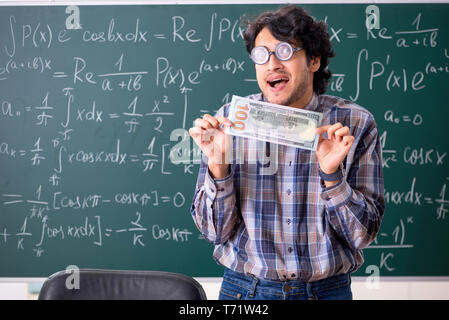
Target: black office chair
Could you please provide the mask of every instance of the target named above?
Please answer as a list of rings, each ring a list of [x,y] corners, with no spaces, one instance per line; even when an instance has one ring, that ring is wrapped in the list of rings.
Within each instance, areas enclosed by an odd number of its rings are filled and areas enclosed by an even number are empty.
[[[188,276],[176,273],[156,271],[137,271],[86,269],[79,269],[79,288],[72,288],[71,282],[73,278],[74,274],[63,271],[58,272],[50,276],[44,283],[38,297],[39,300],[206,300],[207,298],[202,286],[194,279]],[[70,275],[72,278],[67,279]],[[69,285],[65,284],[69,281]]]

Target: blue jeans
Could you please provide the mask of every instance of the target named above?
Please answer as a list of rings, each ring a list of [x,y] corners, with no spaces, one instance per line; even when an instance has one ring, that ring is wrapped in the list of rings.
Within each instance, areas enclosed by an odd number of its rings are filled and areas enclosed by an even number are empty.
[[[229,269],[225,268],[222,285],[220,289],[219,300],[317,300],[352,300],[351,279],[349,274],[339,275],[309,283],[295,280],[285,281],[277,281],[265,279],[259,279],[252,275],[247,275],[235,272]]]

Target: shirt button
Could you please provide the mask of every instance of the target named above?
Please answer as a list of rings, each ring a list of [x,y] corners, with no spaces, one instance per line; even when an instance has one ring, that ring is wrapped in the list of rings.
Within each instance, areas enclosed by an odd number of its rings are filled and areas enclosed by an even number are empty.
[[[287,191],[288,196],[289,195],[291,194],[291,190],[289,188]]]
[[[292,161],[290,161],[289,164],[290,167],[292,165]]]
[[[290,225],[291,221],[291,219],[287,219],[287,224]]]
[[[296,274],[292,273],[294,274],[291,274],[291,278],[296,278]]]
[[[288,251],[290,254],[293,250],[292,247],[288,247]]]

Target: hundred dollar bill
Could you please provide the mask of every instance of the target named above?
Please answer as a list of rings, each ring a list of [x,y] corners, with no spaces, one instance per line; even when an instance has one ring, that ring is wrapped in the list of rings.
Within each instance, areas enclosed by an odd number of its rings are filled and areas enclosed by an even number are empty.
[[[248,99],[234,95],[230,106],[228,119],[234,124],[230,127],[226,127],[225,132],[228,134],[281,144],[309,150],[316,150],[319,138],[315,131],[321,124],[323,114],[316,112],[278,105],[265,102]]]

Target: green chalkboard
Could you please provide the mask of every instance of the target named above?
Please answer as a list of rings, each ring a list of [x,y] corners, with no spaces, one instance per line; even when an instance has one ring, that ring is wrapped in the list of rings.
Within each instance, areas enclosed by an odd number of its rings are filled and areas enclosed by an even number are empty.
[[[258,91],[254,69],[244,49],[239,22],[242,14],[255,15],[276,5],[118,5],[114,6],[78,6],[79,29],[70,29],[77,26],[76,9],[63,6],[0,7],[0,239],[0,277],[44,277],[70,265],[87,268],[166,270],[201,277],[221,276],[222,269],[212,259],[213,246],[202,238],[189,214],[198,168],[198,155],[187,132],[194,119],[205,113],[213,113],[234,94],[244,96]],[[379,4],[379,28],[367,30],[364,4],[341,5],[305,5],[315,18],[327,21],[336,55],[329,67],[333,74],[327,93],[350,99],[370,110],[375,117],[382,137],[386,196],[386,211],[381,230],[372,246],[364,250],[366,261],[356,275],[367,275],[366,266],[378,266],[381,276],[449,276],[449,270],[449,201],[449,143],[447,138],[449,59],[449,4]],[[191,163],[172,163],[170,155],[184,140],[190,147]]]

